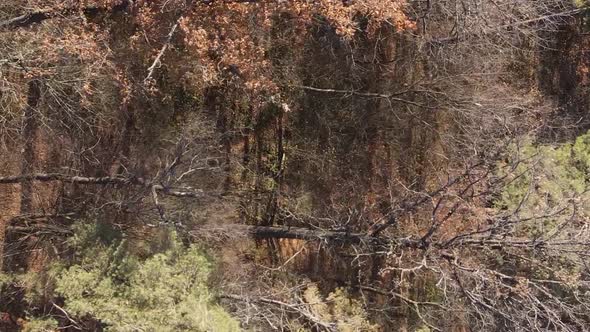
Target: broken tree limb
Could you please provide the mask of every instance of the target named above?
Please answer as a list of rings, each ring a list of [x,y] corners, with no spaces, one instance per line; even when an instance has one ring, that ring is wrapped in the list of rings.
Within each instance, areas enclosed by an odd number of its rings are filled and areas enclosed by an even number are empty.
[[[339,231],[315,229],[310,229],[299,227],[273,226],[262,226],[238,224],[225,224],[223,225],[204,225],[192,231],[191,234],[198,237],[200,236],[218,238],[243,238],[245,234],[257,239],[266,239],[270,238],[283,239],[297,239],[309,241],[317,241],[336,242],[350,244],[383,245],[394,245],[404,247],[420,248],[422,244],[419,240],[408,238],[391,238],[372,236],[362,233],[354,233],[343,231]]]
[[[166,195],[178,197],[199,197],[203,195],[202,191],[190,188],[171,188],[158,184],[154,184],[149,181],[142,178],[134,177],[93,177],[73,176],[56,173],[36,173],[34,174],[27,174],[14,176],[0,177],[0,184],[11,184],[20,183],[28,181],[38,181],[42,182],[59,181],[69,183],[95,185],[133,185],[142,187],[156,191]]]
[[[401,98],[394,96],[400,95],[399,93],[395,93],[387,94],[371,92],[362,92],[354,90],[340,90],[336,89],[320,88],[316,87],[295,85],[290,87],[298,88],[304,90],[316,92],[326,93],[341,94],[347,96],[358,96],[372,98],[380,98],[411,105],[422,108],[432,108],[432,107],[413,101]]]
[[[65,237],[70,236],[74,234],[72,230],[66,227],[62,227],[54,225],[44,224],[35,224],[28,226],[7,226],[6,229],[7,232],[11,232],[27,234],[37,233],[38,234],[51,234],[59,236],[63,236]]]
[[[0,22],[0,28],[15,28],[27,26],[32,24],[41,22],[51,17],[49,12],[31,12],[33,13],[28,13]]]
[[[151,80],[154,73],[155,69],[161,65],[161,59],[168,48],[170,47],[173,36],[178,27],[183,16],[180,16],[177,20],[168,34],[165,42],[152,64],[148,69],[148,74],[144,80],[144,84],[147,84]]]

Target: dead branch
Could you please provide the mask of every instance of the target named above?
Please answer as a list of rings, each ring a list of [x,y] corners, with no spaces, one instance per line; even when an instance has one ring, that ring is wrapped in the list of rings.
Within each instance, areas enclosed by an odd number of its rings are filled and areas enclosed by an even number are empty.
[[[161,59],[168,48],[170,47],[172,39],[176,31],[183,16],[180,16],[177,20],[168,34],[165,42],[152,64],[148,69],[148,74],[144,80],[144,84],[147,84],[151,79],[154,73],[155,69],[161,65]]]
[[[426,105],[420,103],[405,99],[394,96],[404,94],[402,93],[396,93],[386,94],[370,92],[361,92],[354,90],[340,90],[336,89],[320,88],[308,86],[293,86],[299,88],[305,90],[317,92],[328,93],[340,94],[352,96],[357,96],[373,98],[379,98],[386,99],[390,101],[400,102],[403,103],[422,108],[433,108]]]
[[[307,310],[306,311],[305,307],[297,304],[292,304],[276,300],[263,297],[259,297],[251,298],[237,295],[233,294],[224,294],[220,296],[223,298],[240,301],[248,303],[260,303],[273,305],[278,306],[296,313],[299,314],[311,323],[327,331],[338,331],[335,324],[322,321],[319,317],[317,317]]]
[[[105,177],[94,177],[72,176],[56,173],[37,173],[33,174],[29,174],[4,177],[0,177],[0,184],[12,184],[21,183],[27,181],[38,181],[43,182],[60,181],[66,183],[97,185],[133,185],[143,187],[147,189],[151,189],[166,195],[177,197],[200,197],[203,195],[202,191],[189,188],[171,188],[158,184],[154,184],[150,181],[137,177],[113,177],[109,176]]]
[[[338,242],[350,244],[385,245],[390,245],[394,244],[401,247],[406,247],[417,248],[421,246],[421,241],[408,238],[387,238],[372,236],[362,233],[353,233],[342,231],[335,231],[316,229],[310,229],[298,227],[262,226],[235,224],[228,224],[224,225],[207,225],[192,232],[192,235],[197,236],[202,235],[235,238],[242,237],[245,233],[259,239],[270,238],[297,239],[312,241]]]

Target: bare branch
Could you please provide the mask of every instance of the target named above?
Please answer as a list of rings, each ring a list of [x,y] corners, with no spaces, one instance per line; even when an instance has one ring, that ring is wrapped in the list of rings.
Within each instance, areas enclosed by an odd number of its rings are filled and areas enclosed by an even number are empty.
[[[223,298],[241,301],[246,302],[254,302],[267,304],[279,306],[290,310],[299,314],[312,324],[316,325],[324,330],[337,332],[338,330],[335,325],[335,324],[322,321],[319,317],[317,317],[307,310],[303,306],[295,304],[291,304],[277,300],[267,298],[263,297],[249,298],[233,294],[225,294],[220,296]]]

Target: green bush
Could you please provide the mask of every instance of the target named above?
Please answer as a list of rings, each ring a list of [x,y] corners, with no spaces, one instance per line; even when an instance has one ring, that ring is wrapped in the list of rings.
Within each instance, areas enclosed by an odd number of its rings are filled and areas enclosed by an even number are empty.
[[[506,210],[511,213],[515,211],[520,218],[528,221],[519,225],[519,230],[533,236],[550,233],[556,227],[573,213],[573,203],[590,198],[587,192],[587,185],[590,173],[590,132],[577,138],[574,143],[568,143],[557,147],[540,145],[535,145],[530,142],[518,148],[512,146],[512,153],[509,161],[500,165],[499,176],[505,177],[507,184],[496,203],[497,207]],[[579,203],[577,213],[584,215],[589,215],[590,210]]]
[[[207,286],[207,281],[211,268],[211,263],[201,251],[193,246],[187,248],[181,245],[172,232],[166,250],[143,260],[130,253],[132,245],[124,240],[108,243],[97,241],[93,247],[87,247],[84,253],[79,257],[80,263],[63,270],[58,276],[56,282],[56,292],[65,299],[65,308],[69,314],[80,318],[89,317],[97,320],[104,325],[107,331],[239,331],[239,325],[227,312],[213,302],[213,297]],[[73,240],[81,247],[89,239],[96,239],[96,233],[87,231]]]
[[[52,318],[48,317],[42,318],[36,318],[26,322],[23,328],[23,332],[49,332],[58,331],[58,325],[57,321]]]

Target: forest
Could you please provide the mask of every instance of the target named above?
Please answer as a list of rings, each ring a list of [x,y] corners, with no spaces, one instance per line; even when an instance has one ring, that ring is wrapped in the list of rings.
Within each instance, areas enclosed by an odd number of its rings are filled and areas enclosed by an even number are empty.
[[[0,5],[0,331],[159,331],[412,332],[590,331],[590,2],[586,0],[1,0]]]

